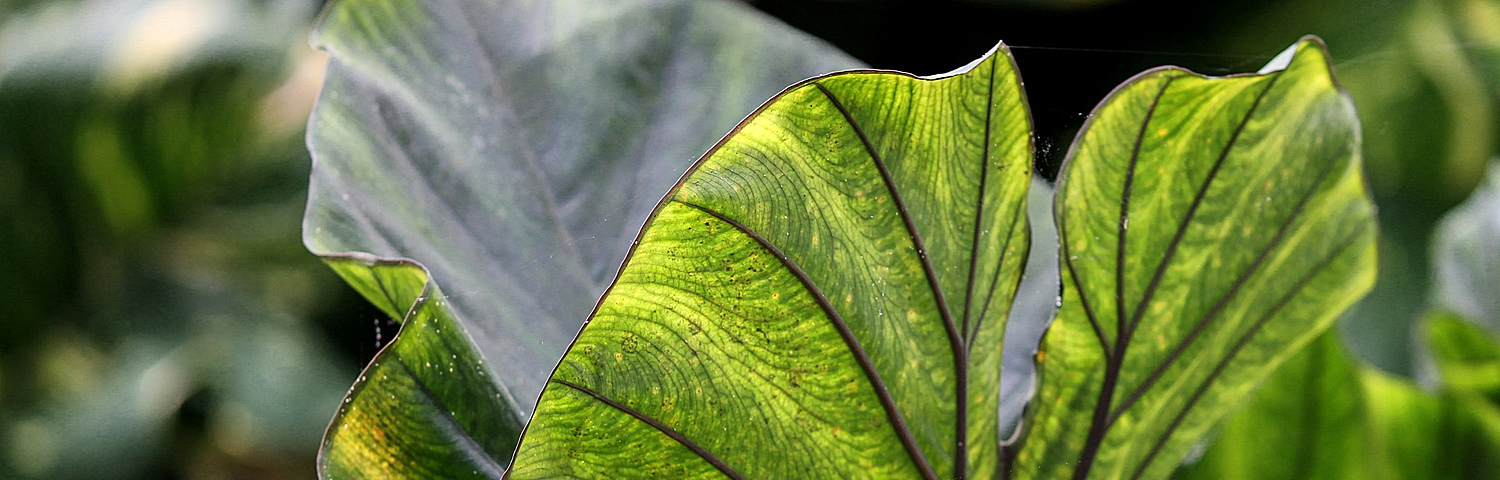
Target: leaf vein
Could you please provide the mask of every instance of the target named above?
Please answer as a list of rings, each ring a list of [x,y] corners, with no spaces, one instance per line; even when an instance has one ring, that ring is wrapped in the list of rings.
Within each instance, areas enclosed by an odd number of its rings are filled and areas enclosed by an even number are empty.
[[[954,478],[965,478],[967,430],[967,362],[963,336],[958,330],[945,296],[942,291],[922,240],[909,211],[899,192],[885,163],[862,128],[849,111],[828,88],[818,82],[813,82],[814,86],[827,97],[830,102],[841,114],[862,143],[881,176],[904,224],[913,247],[917,254],[949,337],[955,368],[955,465]]]
[[[553,378],[550,382],[572,388],[651,426],[676,441],[696,454],[728,477],[737,480],[746,480],[746,478],[711,453],[682,434],[657,420],[589,388],[560,379]]]
[[[865,375],[869,380],[878,399],[885,411],[887,418],[915,464],[927,480],[937,480],[936,474],[932,470],[898,408],[892,395],[864,349],[827,297],[802,268],[790,259],[787,255],[749,227],[723,214],[705,206],[674,198],[674,202],[699,210],[724,222],[739,230],[756,242],[785,266],[804,286],[821,308],[847,345]]]
[[[1269,256],[1270,252],[1279,246],[1289,228],[1305,210],[1307,204],[1316,193],[1323,182],[1334,169],[1335,163],[1330,162],[1322,171],[1299,200],[1292,213],[1282,223],[1267,246],[1262,250],[1249,268],[1239,276],[1231,287],[1194,326],[1143,382],[1128,395],[1111,415],[1108,423],[1112,423],[1138,400],[1142,397],[1145,393],[1205,330],[1207,325],[1223,311],[1238,292],[1258,270]]]
[[[1229,364],[1259,331],[1283,308],[1303,290],[1307,284],[1335,260],[1343,255],[1368,229],[1368,224],[1363,224],[1346,238],[1325,258],[1309,270],[1264,314],[1240,337],[1193,393],[1143,459],[1132,476],[1133,480],[1141,477],[1191,410],[1211,386],[1214,380],[1223,373]]]

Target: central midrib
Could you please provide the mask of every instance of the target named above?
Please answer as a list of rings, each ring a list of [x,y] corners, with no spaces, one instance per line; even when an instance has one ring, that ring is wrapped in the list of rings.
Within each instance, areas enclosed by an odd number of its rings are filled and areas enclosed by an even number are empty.
[[[1281,76],[1270,76],[1265,87],[1258,93],[1221,151],[1176,231],[1132,315],[1127,321],[1122,308],[1117,311],[1117,328],[1114,348],[1105,350],[1105,375],[1084,447],[1080,452],[1073,480],[1086,479],[1103,439],[1113,424],[1110,412],[1113,401],[1113,391],[1117,384],[1131,337],[1144,315],[1145,308],[1152,299],[1175,252],[1219,171],[1248,123]],[[1123,265],[1125,225],[1128,220],[1129,184],[1123,192],[1117,263],[1117,306],[1123,308]],[[1167,80],[1154,99],[1144,119],[1130,162],[1130,175],[1132,175],[1144,134],[1157,105],[1173,79],[1177,76]]]

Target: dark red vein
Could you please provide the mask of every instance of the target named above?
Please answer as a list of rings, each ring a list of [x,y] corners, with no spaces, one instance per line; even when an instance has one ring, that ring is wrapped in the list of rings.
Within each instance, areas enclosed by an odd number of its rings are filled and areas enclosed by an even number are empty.
[[[975,339],[987,315],[989,307],[992,303],[994,294],[998,289],[1000,277],[1008,258],[1011,242],[1015,235],[1015,230],[1021,215],[1025,210],[1022,205],[1018,205],[1013,212],[1011,222],[1006,235],[1004,244],[1001,249],[1001,255],[990,281],[990,285],[979,314],[965,344],[967,350],[971,351]],[[1030,245],[1029,240],[1030,233],[1028,224],[1027,230],[1021,233],[1028,238],[1020,258],[1029,258]],[[1024,269],[1018,268],[1016,274],[1016,282],[1014,286],[1018,288]]]
[[[707,207],[674,198],[674,202],[699,210],[734,227],[755,241],[791,272],[814,298],[846,344],[863,372],[870,382],[874,391],[898,437],[925,479],[936,480],[936,476],[926,458],[922,453],[886,385],[865,350],[854,336],[846,322],[821,290],[801,267],[794,262],[783,252],[757,233],[743,224],[721,213]]]
[[[828,98],[830,102],[841,114],[862,143],[881,176],[884,182],[917,254],[948,334],[955,367],[955,452],[954,479],[965,479],[967,454],[967,391],[968,365],[963,337],[959,332],[919,233],[886,165],[866,134],[847,108],[821,83],[813,82],[814,86]]]
[[[1353,232],[1336,247],[1330,254],[1307,272],[1263,315],[1240,337],[1236,341],[1224,358],[1220,360],[1191,396],[1150,449],[1132,476],[1132,480],[1140,478],[1188,414],[1211,386],[1215,379],[1224,372],[1230,363],[1258,332],[1303,290],[1309,282],[1356,243],[1369,227],[1367,223]]]
[[[1152,99],[1142,120],[1129,158],[1121,196],[1117,232],[1115,284],[1116,330],[1114,348],[1105,352],[1105,373],[1094,411],[1094,415],[1074,475],[1074,480],[1081,480],[1087,476],[1108,427],[1107,418],[1128,344],[1129,328],[1125,315],[1125,278],[1127,235],[1130,202],[1134,176],[1144,138],[1157,107],[1170,85],[1178,77],[1170,77],[1162,83],[1161,88]]]
[[[1080,480],[1086,477],[1104,437],[1110,427],[1109,414],[1113,395],[1131,338],[1143,315],[1146,307],[1154,295],[1187,229],[1233,147],[1257,109],[1280,75],[1267,80],[1267,86],[1259,92],[1224,146],[1197,192],[1187,212],[1179,223],[1176,231],[1133,313],[1128,321],[1117,316],[1118,324],[1123,328],[1116,332],[1116,346],[1113,357],[1106,357],[1106,371],[1087,438],[1074,473],[1074,480]],[[1123,271],[1117,270],[1117,297],[1120,307],[1116,316],[1123,314]],[[1159,91],[1153,107],[1162,95]]]
[[[1258,270],[1269,256],[1270,252],[1280,245],[1290,227],[1305,210],[1306,205],[1319,190],[1320,185],[1335,168],[1337,162],[1330,162],[1319,174],[1304,194],[1300,197],[1291,214],[1283,221],[1267,246],[1260,251],[1256,259],[1236,280],[1211,308],[1193,327],[1142,383],[1135,388],[1111,414],[1108,423],[1112,424],[1121,415],[1138,401],[1145,393],[1205,330],[1207,325],[1220,315],[1239,291]]]
[[[1126,260],[1130,203],[1135,173],[1146,133],[1162,98],[1171,84],[1177,77],[1169,77],[1162,85],[1160,89],[1152,99],[1142,120],[1136,136],[1128,162],[1122,190],[1117,228],[1116,272],[1116,313],[1117,321],[1116,350],[1122,358],[1124,349],[1121,343],[1128,328],[1125,315],[1125,292]]]
[[[1068,276],[1075,287],[1074,291],[1077,293],[1078,297],[1093,330],[1107,359],[1112,357],[1112,349],[1092,308],[1082,287],[1077,273],[1072,262],[1072,256],[1068,249],[1068,239],[1066,225],[1059,225],[1060,245],[1060,256],[1068,272]]]
[[[651,426],[679,443],[702,458],[730,478],[738,480],[746,480],[746,478],[718,458],[677,431],[644,414],[588,388],[563,380],[554,378],[549,382],[569,387],[596,399]]]
[[[985,116],[982,143],[982,152],[979,160],[980,168],[979,184],[976,194],[976,204],[972,236],[968,277],[967,279],[961,331],[965,334],[965,344],[969,343],[970,329],[970,316],[973,309],[972,303],[979,256],[981,235],[983,228],[984,208],[990,157],[990,143],[993,108],[994,79],[997,62],[992,60],[988,82],[988,94],[985,106]],[[1004,253],[1002,249],[1002,262]],[[1003,267],[1003,262],[998,268]]]
[[[1132,314],[1128,327],[1127,335],[1133,331],[1143,316],[1146,307],[1152,299],[1187,229],[1206,196],[1207,192],[1214,182],[1220,169],[1240,137],[1244,129],[1266,96],[1274,86],[1280,75],[1276,75],[1267,81],[1266,87],[1260,91],[1238,124],[1208,173],[1204,182],[1196,193],[1188,211],[1181,221],[1161,260],[1158,265],[1146,290]]]

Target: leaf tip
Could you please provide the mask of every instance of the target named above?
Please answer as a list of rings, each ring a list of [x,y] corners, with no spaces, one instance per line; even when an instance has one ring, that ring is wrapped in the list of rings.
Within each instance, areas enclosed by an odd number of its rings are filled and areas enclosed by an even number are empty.
[[[1310,34],[1305,35],[1272,58],[1260,69],[1256,73],[1262,75],[1286,70],[1291,64],[1295,58],[1310,50],[1319,52],[1326,58],[1326,45],[1320,37]]]
[[[1007,59],[1012,59],[1009,47],[1002,41],[998,41],[996,45],[992,47],[983,55],[968,63],[951,71],[935,75],[919,77],[928,80],[934,80],[962,75],[967,73],[982,65],[994,60],[998,56],[1002,55]]]

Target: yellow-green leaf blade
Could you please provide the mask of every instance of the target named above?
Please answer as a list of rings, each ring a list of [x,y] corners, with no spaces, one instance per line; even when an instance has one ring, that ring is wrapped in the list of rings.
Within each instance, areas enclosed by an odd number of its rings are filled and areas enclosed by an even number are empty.
[[[370,259],[365,256],[335,256],[324,260],[367,298],[382,300],[378,306],[389,313],[409,305],[410,311],[396,314],[402,320],[401,340],[389,343],[366,367],[330,424],[319,453],[320,475],[330,479],[361,478],[499,478],[504,472],[503,460],[512,453],[524,421],[491,373],[439,288],[428,280],[428,271],[411,262]]]
[[[1056,206],[1064,299],[1041,348],[1039,393],[1028,416],[1028,432],[1017,458],[1016,478],[1163,478],[1173,469],[1193,442],[1224,413],[1223,407],[1248,393],[1256,381],[1322,330],[1373,283],[1375,229],[1360,170],[1358,126],[1351,103],[1332,78],[1325,50],[1316,39],[1301,40],[1280,70],[1258,75],[1207,79],[1176,68],[1156,70],[1137,76],[1100,104],[1074,144],[1060,177]]]
[[[998,413],[1001,336],[1028,246],[1024,209],[1030,174],[1030,125],[1014,66],[1002,49],[955,75],[926,80],[889,72],[855,72],[812,79],[780,94],[730,134],[693,169],[650,221],[621,274],[557,370],[519,447],[513,479],[614,474],[627,477],[866,478],[993,478],[998,472]]]

